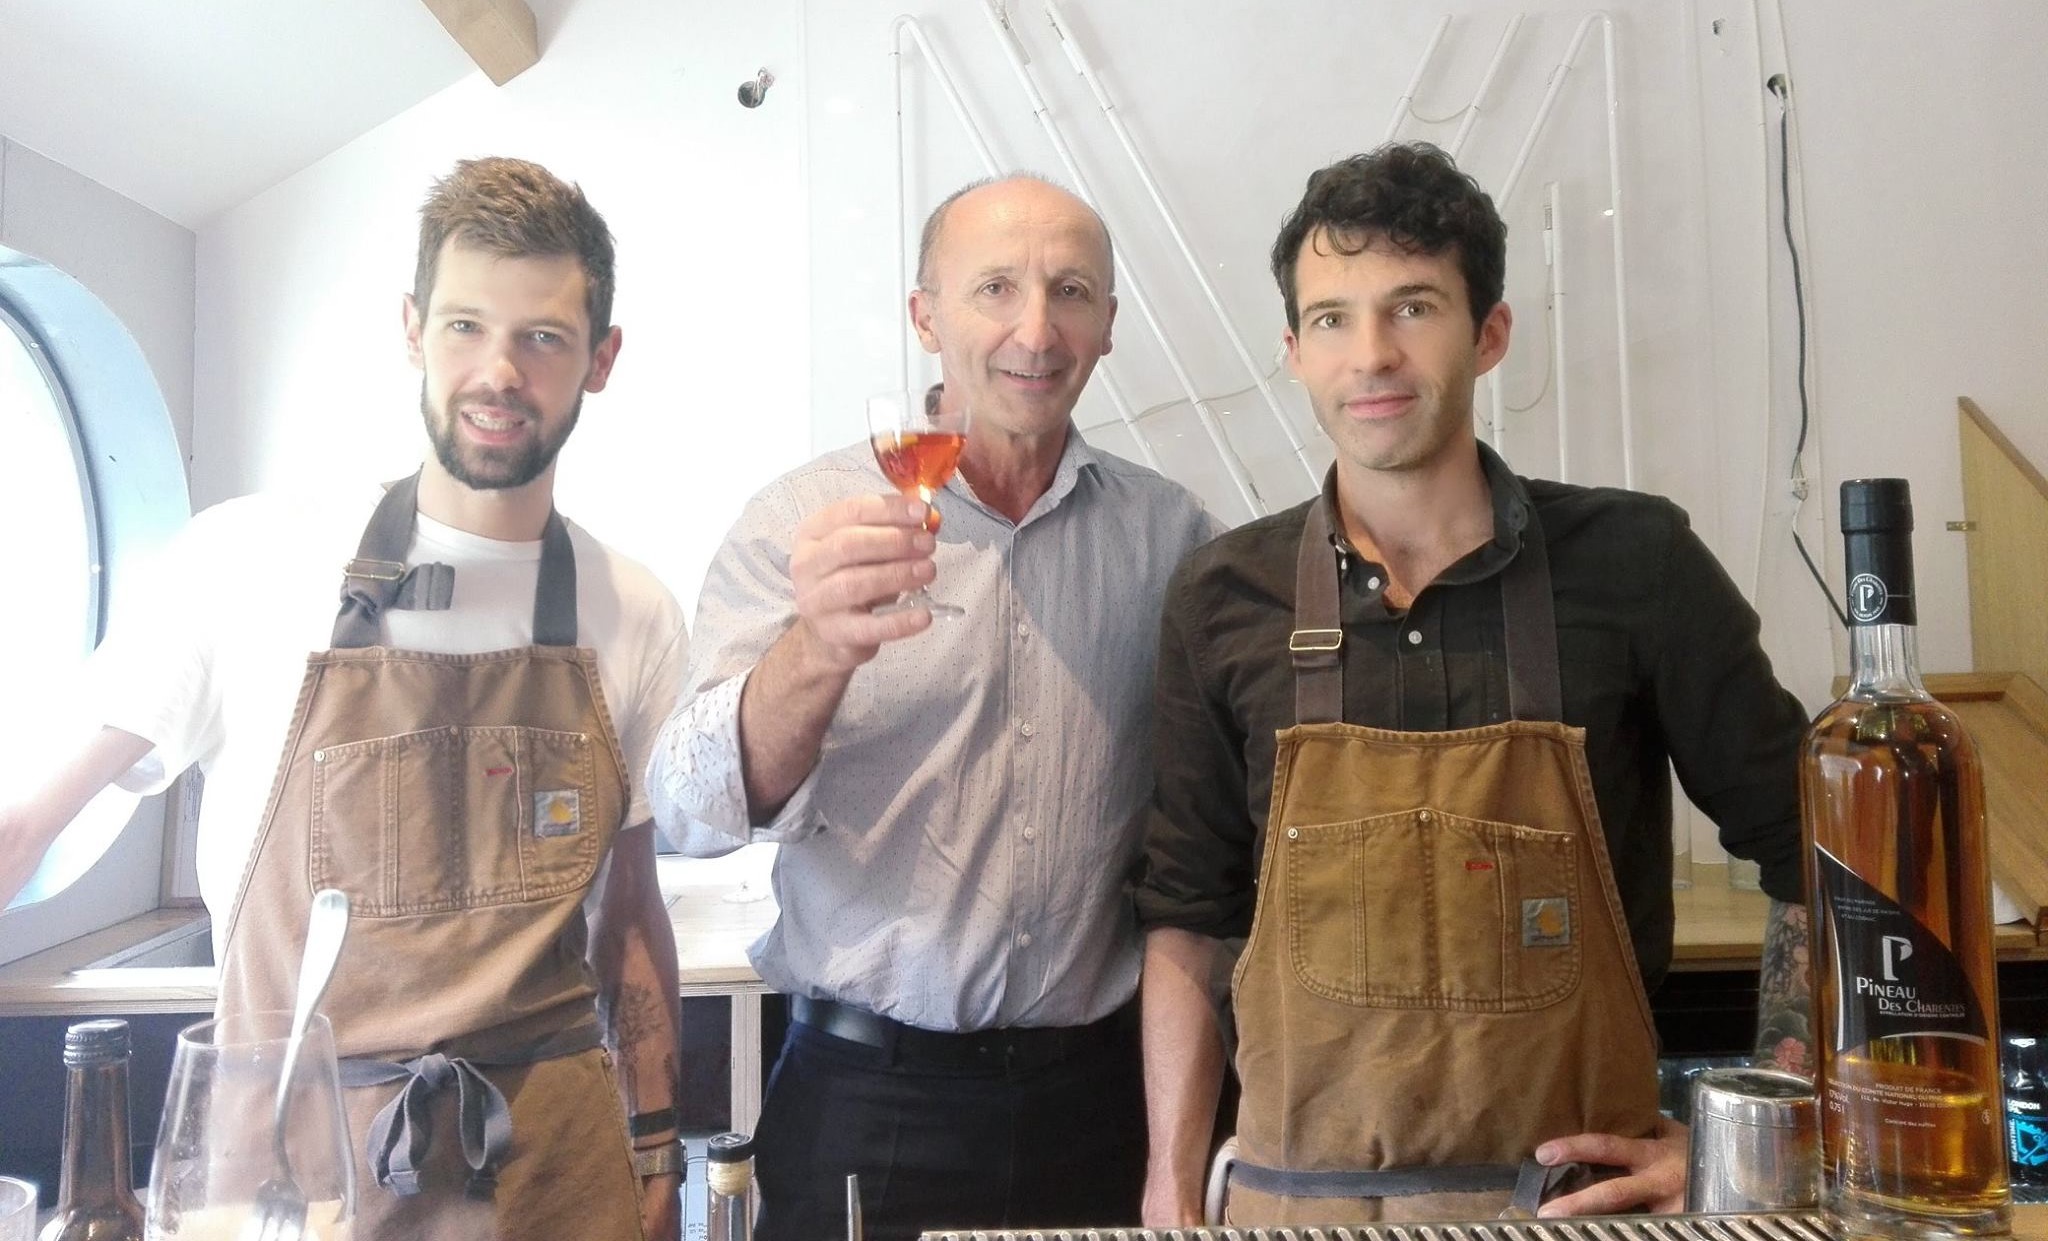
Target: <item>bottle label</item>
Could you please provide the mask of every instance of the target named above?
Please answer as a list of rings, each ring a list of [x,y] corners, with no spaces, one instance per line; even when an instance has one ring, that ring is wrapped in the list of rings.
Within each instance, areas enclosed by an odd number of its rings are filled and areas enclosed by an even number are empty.
[[[2038,1174],[2048,1171],[2048,1132],[2038,1116],[2024,1116],[2012,1114],[2008,1109],[2008,1132],[2012,1165]]]
[[[1848,535],[1845,541],[1845,559],[1848,576],[1846,610],[1852,625],[1916,624],[1917,610],[1913,596],[1913,564],[1910,532],[1890,532]]]
[[[1982,1005],[1954,953],[1909,913],[1822,848],[1815,847],[1815,859],[1823,908],[1821,933],[1831,936],[1837,1001],[1833,1044],[1836,1051],[1849,1051],[1884,1038],[1933,1035],[1985,1040],[1989,1036]]]

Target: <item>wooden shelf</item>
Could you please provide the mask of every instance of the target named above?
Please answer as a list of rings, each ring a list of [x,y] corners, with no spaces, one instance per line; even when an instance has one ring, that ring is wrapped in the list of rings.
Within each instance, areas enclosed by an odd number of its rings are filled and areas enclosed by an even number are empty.
[[[1728,887],[1725,865],[1695,865],[1693,886],[1675,891],[1676,929],[1672,967],[1673,971],[1756,970],[1760,960],[1762,933],[1771,898],[1761,891]],[[2034,927],[2025,923],[1998,926],[1993,945],[2000,961],[2048,959],[2048,949],[2039,944]]]

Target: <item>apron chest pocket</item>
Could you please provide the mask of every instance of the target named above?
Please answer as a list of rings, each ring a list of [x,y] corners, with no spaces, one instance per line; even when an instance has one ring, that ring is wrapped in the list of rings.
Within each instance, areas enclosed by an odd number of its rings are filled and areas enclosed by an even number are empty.
[[[593,877],[608,825],[599,824],[592,739],[586,734],[512,726],[472,727],[451,726],[327,747],[313,754],[309,871],[313,886],[346,890],[357,915],[375,917],[444,912],[553,898],[585,888]]]
[[[1282,848],[1290,960],[1300,984],[1315,995],[1358,1006],[1489,1012],[1529,1011],[1556,1003],[1576,990],[1581,972],[1583,934],[1576,840],[1568,833],[1461,817],[1426,808],[1342,823],[1284,828]]]

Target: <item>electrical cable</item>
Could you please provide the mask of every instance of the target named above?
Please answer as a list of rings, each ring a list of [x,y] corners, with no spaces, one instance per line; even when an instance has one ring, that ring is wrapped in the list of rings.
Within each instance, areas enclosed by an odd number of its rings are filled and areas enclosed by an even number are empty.
[[[1797,380],[1800,413],[1797,438],[1789,477],[1796,487],[1795,494],[1803,507],[1806,496],[1802,459],[1809,432],[1810,412],[1807,379],[1808,354],[1805,300],[1801,263],[1793,229],[1790,187],[1789,88],[1782,75],[1775,75],[1765,84],[1781,103],[1780,138],[1782,224],[1790,262],[1797,329]],[[1791,532],[1795,547],[1833,614],[1845,629],[1850,625],[1847,616],[1798,532],[1796,508]]]
[[[1443,124],[1461,118],[1473,110],[1473,106],[1468,104],[1447,115],[1436,117],[1425,116],[1416,111],[1412,104],[1405,109],[1408,116],[1423,124]]]
[[[1188,397],[1183,397],[1162,402],[1146,408],[1134,415],[1133,421],[1141,421],[1172,408],[1193,404]],[[1247,395],[1259,388],[1261,383],[1256,383],[1228,393],[1196,397],[1204,404],[1211,404]],[[1283,362],[1274,365],[1262,378],[1261,382],[1270,381],[1285,367]]]

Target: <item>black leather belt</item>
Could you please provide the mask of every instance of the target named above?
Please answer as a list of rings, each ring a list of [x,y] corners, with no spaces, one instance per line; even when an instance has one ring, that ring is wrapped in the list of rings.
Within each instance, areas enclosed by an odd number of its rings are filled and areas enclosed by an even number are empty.
[[[933,1031],[915,1027],[851,1006],[832,1001],[792,997],[791,1019],[828,1035],[885,1052],[895,1064],[958,1069],[1020,1070],[1056,1063],[1081,1052],[1109,1045],[1135,1034],[1135,1004],[1091,1024],[1067,1027],[1017,1027],[964,1033]]]

